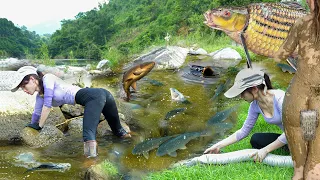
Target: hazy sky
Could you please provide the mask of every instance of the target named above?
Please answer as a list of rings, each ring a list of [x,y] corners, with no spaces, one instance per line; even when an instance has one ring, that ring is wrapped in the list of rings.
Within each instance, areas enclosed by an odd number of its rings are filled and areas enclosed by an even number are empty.
[[[46,31],[45,29],[51,30],[53,32],[58,28],[60,28],[60,21],[64,19],[72,19],[80,12],[85,12],[97,7],[99,2],[104,2],[104,0],[0,0],[0,18],[6,18],[11,21],[16,25],[20,26],[24,25],[30,30],[35,30],[38,34],[48,33],[40,31]]]

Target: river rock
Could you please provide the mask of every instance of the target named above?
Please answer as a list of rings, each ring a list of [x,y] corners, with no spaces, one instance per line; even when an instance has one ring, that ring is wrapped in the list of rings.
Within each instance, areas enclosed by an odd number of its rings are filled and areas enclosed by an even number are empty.
[[[68,133],[73,136],[73,135],[75,136],[81,134],[82,134],[83,128],[83,118],[81,117],[77,117],[75,118],[71,121],[68,124]]]
[[[106,162],[102,162],[102,163],[95,165],[92,166],[88,168],[89,169],[85,172],[84,179],[87,180],[101,180],[118,179],[114,177],[117,175],[117,172],[108,172],[108,169],[105,169],[104,165],[102,165]]]
[[[59,107],[52,107],[49,115],[45,123],[45,125],[52,125],[54,126],[58,124],[64,123],[66,120],[62,112]],[[66,126],[59,126],[58,128],[62,131],[64,131]]]
[[[209,54],[214,60],[229,59],[238,60],[242,60],[242,58],[239,53],[235,50],[231,48],[224,48],[219,50],[218,50]]]
[[[65,104],[61,107],[61,111],[64,112],[62,113],[69,117],[75,117],[83,115],[84,111],[84,107],[78,104],[74,105]]]
[[[100,122],[97,129],[97,136],[104,137],[102,136],[113,135],[112,131],[106,120],[104,120]],[[130,129],[128,125],[127,125],[121,118],[120,123],[126,132],[130,132]]]
[[[110,61],[105,59],[103,60],[101,60],[96,67],[97,70],[105,69],[109,69],[108,68],[107,66],[108,66]]]
[[[77,85],[81,87],[91,87],[92,75],[89,74],[87,70],[83,67],[65,66],[66,65],[52,67],[50,66],[40,65],[36,68],[40,71],[44,73],[49,73],[53,74],[62,79],[66,82],[72,84]]]
[[[191,48],[192,49],[190,49],[188,54],[193,55],[207,55],[208,54],[207,51],[201,48],[199,48],[196,50],[195,50]]]
[[[0,104],[0,141],[9,141],[13,140],[14,141],[21,138],[20,132],[24,128],[26,124],[30,123],[31,119],[31,115],[33,111],[35,102],[35,96],[28,95],[22,91],[18,91],[14,93],[10,91],[1,91],[0,94],[1,103]]]
[[[134,60],[133,62],[129,63],[124,67],[124,71],[126,71],[135,65],[150,61],[152,61],[156,62],[154,69],[175,69],[181,67],[185,61],[188,51],[189,53],[188,49],[176,46],[166,46],[168,47],[163,47],[157,48],[146,54],[142,55]]]
[[[20,67],[28,65],[31,65],[31,62],[29,60],[23,59],[20,60],[16,58],[9,58],[5,59],[0,59],[0,70],[12,70],[14,71],[19,69]]]
[[[24,143],[27,144],[27,145],[35,148],[44,147],[53,143],[61,141],[64,137],[63,133],[57,128],[55,126],[51,125],[45,125],[41,131],[40,132],[32,128],[27,127],[22,130],[21,135]]]

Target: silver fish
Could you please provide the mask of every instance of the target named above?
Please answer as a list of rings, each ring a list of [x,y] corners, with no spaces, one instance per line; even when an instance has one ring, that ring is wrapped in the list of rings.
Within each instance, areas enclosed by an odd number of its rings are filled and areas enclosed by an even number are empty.
[[[177,136],[177,137],[171,139],[161,145],[158,149],[156,155],[159,156],[163,156],[167,154],[170,156],[175,157],[177,156],[177,152],[175,152],[179,149],[186,149],[186,144],[193,139],[199,137],[205,133],[203,132],[188,132],[190,133],[185,133]]]
[[[217,113],[212,117],[208,120],[207,124],[209,125],[213,125],[217,123],[219,123],[225,120],[229,117],[231,113],[235,111],[239,106],[240,105],[237,105],[233,107]]]
[[[227,88],[229,85],[231,81],[230,79],[227,79],[225,83],[223,83],[219,84],[219,85],[215,91],[215,95],[210,99],[213,101],[226,89],[227,89]]]
[[[70,163],[41,163],[41,164],[35,167],[27,169],[27,171],[25,173],[32,171],[56,171],[63,172],[70,169],[71,165]]]
[[[184,95],[176,89],[174,88],[170,88],[171,97],[172,101],[180,102],[185,104],[189,104],[190,102],[186,99]]]
[[[164,136],[166,137],[155,138],[147,140],[136,145],[135,146],[133,150],[132,149],[132,154],[137,155],[142,154],[147,160],[149,157],[149,151],[159,147],[162,143],[173,137],[174,136]]]
[[[174,116],[177,114],[184,112],[186,109],[187,108],[179,108],[172,110],[167,113],[164,120],[169,120]]]

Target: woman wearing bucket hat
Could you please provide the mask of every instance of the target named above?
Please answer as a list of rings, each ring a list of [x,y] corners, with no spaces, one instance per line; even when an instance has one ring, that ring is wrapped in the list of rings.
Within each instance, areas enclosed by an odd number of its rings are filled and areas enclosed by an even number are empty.
[[[277,90],[273,89],[268,75],[260,70],[248,68],[240,71],[235,78],[234,84],[224,95],[228,98],[239,96],[246,101],[250,103],[247,119],[245,121],[241,129],[237,131],[230,136],[213,145],[204,151],[204,153],[219,153],[221,148],[237,142],[246,137],[254,126],[258,118],[259,114],[261,114],[267,123],[277,125],[283,131],[282,120],[282,104],[285,92],[281,90]],[[259,149],[252,157],[257,161],[261,162],[266,156],[270,152],[281,147],[286,145],[287,141],[284,133],[280,134],[274,133],[255,133],[251,138],[250,142],[253,148]]]
[[[286,134],[288,139],[288,143],[294,164],[294,172],[293,179],[320,179],[320,127],[318,122],[320,107],[320,68],[319,64],[320,60],[320,0],[306,0],[307,3],[310,9],[310,14],[299,18],[291,28],[286,40],[275,55],[275,60],[278,61],[287,59],[289,55],[293,54],[296,49],[298,54],[297,70],[288,88],[283,106],[283,122]]]
[[[16,91],[20,88],[28,94],[32,95],[37,92],[35,108],[33,113],[31,122],[28,126],[37,130],[41,130],[50,112],[52,106],[56,107],[65,104],[72,104],[70,105],[79,104],[85,106],[84,110],[83,123],[84,156],[89,157],[96,157],[97,153],[96,130],[98,125],[101,112],[105,117],[112,130],[115,135],[122,138],[131,137],[123,128],[120,123],[118,112],[113,96],[107,90],[99,88],[80,88],[76,86],[65,83],[63,80],[54,75],[49,73],[44,75],[34,67],[30,66],[24,66],[17,70],[15,77],[16,81],[15,83],[14,81],[11,89],[12,93]]]

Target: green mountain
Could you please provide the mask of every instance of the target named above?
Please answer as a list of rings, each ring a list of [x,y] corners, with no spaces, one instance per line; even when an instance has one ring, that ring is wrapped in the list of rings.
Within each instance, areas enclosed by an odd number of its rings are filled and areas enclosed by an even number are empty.
[[[125,0],[112,0],[107,4],[100,4],[99,8],[83,13],[79,13],[74,20],[70,20],[62,21],[62,28],[53,34],[49,46],[49,52],[54,57],[66,58],[72,51],[75,58],[98,59],[107,58],[117,53],[120,60],[130,55],[141,51],[151,45],[159,43],[165,44],[164,38],[168,32],[173,37],[184,37],[197,35],[200,38],[206,38],[212,35],[212,30],[204,25],[204,20],[203,13],[210,8],[222,6],[238,6],[248,4],[254,2],[261,2],[261,0],[245,0],[241,1],[231,0]],[[276,0],[268,0],[268,2],[276,2]]]
[[[28,31],[26,27],[20,27],[22,28],[17,27],[10,21],[5,18],[0,18],[0,58],[5,57],[16,57],[20,58],[24,57],[28,54],[38,54],[39,49],[43,41],[42,41],[40,36],[35,33],[34,31],[32,32]]]

